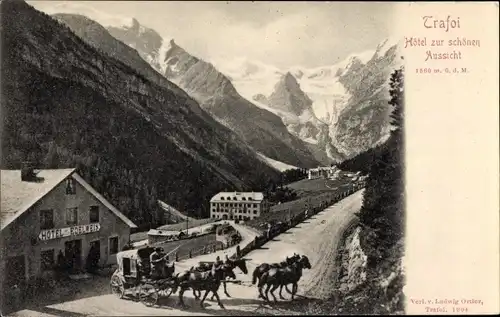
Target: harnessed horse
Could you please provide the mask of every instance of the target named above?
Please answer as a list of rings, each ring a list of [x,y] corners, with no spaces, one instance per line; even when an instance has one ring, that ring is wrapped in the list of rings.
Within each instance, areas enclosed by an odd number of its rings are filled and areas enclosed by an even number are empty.
[[[274,292],[280,286],[280,296],[282,299],[281,293],[282,287],[289,284],[293,284],[291,295],[293,300],[298,288],[298,282],[302,275],[302,271],[304,268],[308,269],[312,268],[309,260],[306,255],[302,255],[299,260],[283,268],[271,268],[266,272],[261,275],[258,286],[261,297],[268,301],[269,301],[268,294],[270,290],[275,302],[277,301]],[[262,286],[267,285],[265,296],[262,292]]]
[[[178,274],[175,278],[177,286],[180,288],[179,295],[179,303],[181,306],[185,306],[183,299],[183,295],[186,290],[190,288],[193,290],[193,294],[198,300],[199,296],[194,292],[198,290],[198,294],[202,294],[200,292],[204,289],[205,293],[199,305],[203,308],[203,303],[209,292],[212,292],[217,299],[218,303],[221,308],[224,308],[223,304],[220,302],[220,298],[217,292],[223,279],[227,276],[235,277],[234,273],[228,265],[224,264],[223,265],[217,266],[213,265],[211,270],[203,272],[193,271],[188,271],[181,275]]]
[[[267,272],[272,268],[283,268],[294,263],[299,260],[300,260],[300,255],[299,255],[295,253],[292,257],[286,257],[285,261],[283,261],[279,263],[274,263],[270,264],[266,263],[263,263],[256,267],[252,275],[252,284],[256,284],[256,282],[260,280],[262,275]],[[260,287],[259,286],[258,298],[264,298],[261,291]],[[282,298],[281,294],[283,286],[281,286],[280,291],[280,295]],[[291,294],[286,285],[285,286],[286,290]]]
[[[246,259],[241,259],[232,260],[227,258],[223,265],[227,266],[224,270],[224,279],[229,278],[236,278],[233,271],[235,268],[239,268],[243,274],[248,274],[248,270],[246,264]],[[196,272],[205,272],[212,269],[204,263],[196,268],[192,267],[189,271]],[[223,282],[224,292],[227,297],[232,297],[228,294],[226,283]],[[193,289],[193,293],[196,299],[200,297],[200,292],[196,295]],[[213,300],[215,292],[210,299]]]

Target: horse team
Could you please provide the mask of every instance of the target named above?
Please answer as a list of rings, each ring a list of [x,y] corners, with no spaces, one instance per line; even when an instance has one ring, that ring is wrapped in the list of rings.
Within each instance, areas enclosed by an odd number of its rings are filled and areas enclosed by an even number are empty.
[[[196,300],[201,300],[199,305],[203,308],[203,304],[209,293],[213,293],[211,299],[215,297],[219,306],[224,308],[217,291],[223,283],[224,292],[227,297],[231,297],[227,290],[225,282],[229,279],[237,279],[233,269],[239,268],[243,274],[248,274],[248,270],[246,264],[246,259],[231,259],[227,258],[223,263],[219,258],[213,265],[201,265],[198,267],[193,267],[189,270],[183,273],[177,273],[174,278],[177,281],[174,293],[179,289],[179,304],[184,307],[183,295],[187,290],[191,289]],[[311,265],[307,256],[295,254],[291,257],[287,257],[283,262],[270,264],[266,263],[261,264],[254,269],[252,276],[252,285],[257,284],[259,298],[269,301],[268,293],[272,294],[275,303],[277,299],[273,292],[279,287],[279,296],[283,300],[282,291],[284,287],[291,296],[292,301],[298,290],[298,283],[302,275],[303,269],[311,269]],[[291,291],[287,288],[290,284],[293,286]],[[204,295],[201,297],[201,291],[205,291]]]

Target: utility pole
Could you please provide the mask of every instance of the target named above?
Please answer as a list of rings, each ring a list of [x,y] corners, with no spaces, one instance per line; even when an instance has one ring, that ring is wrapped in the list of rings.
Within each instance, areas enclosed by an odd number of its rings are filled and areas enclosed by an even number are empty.
[[[187,238],[189,235],[189,226],[188,221],[189,223],[189,219],[190,218],[186,217],[186,234]]]

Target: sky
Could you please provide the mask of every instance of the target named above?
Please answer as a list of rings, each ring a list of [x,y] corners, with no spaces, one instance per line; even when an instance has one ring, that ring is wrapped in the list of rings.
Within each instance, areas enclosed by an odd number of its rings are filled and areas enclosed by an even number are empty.
[[[63,1],[27,1],[35,8],[51,14],[63,7],[83,12],[100,12],[111,18],[135,18],[144,26],[152,28],[165,38],[174,39],[176,43],[192,54],[208,61],[236,58],[247,58],[280,67],[315,67],[335,64],[351,54],[374,50],[378,44],[392,35],[391,29],[394,25],[395,13],[397,4],[388,2],[263,2],[201,1]]]

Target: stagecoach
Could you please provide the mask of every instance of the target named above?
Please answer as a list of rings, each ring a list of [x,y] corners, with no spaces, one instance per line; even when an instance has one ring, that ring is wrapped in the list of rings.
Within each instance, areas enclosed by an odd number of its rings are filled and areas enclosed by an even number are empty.
[[[112,275],[110,283],[112,293],[120,298],[124,298],[129,293],[133,292],[136,299],[147,305],[153,305],[157,303],[159,297],[166,298],[170,296],[176,290],[176,281],[172,278],[150,279],[150,262],[149,258],[155,249],[151,247],[143,247],[145,248],[128,250],[120,252],[116,255],[118,267]],[[173,276],[174,267],[172,263],[171,269]]]

